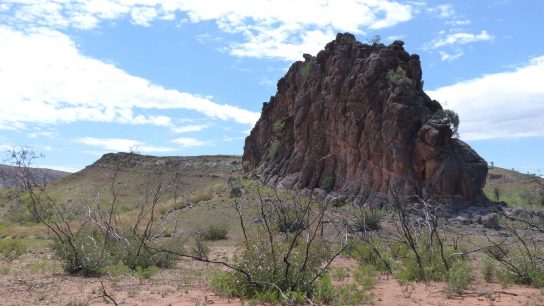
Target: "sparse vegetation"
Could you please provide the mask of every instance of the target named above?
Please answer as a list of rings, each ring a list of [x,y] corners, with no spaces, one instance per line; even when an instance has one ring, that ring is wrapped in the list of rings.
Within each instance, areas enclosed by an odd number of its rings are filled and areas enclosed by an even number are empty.
[[[213,241],[219,240],[223,240],[227,239],[227,235],[228,231],[226,225],[210,225],[202,232],[202,236],[204,240]]]
[[[118,212],[118,198],[121,188],[117,183],[117,174],[122,170],[118,167],[111,178],[111,202],[104,202],[101,198],[97,198],[94,203],[60,203],[53,197],[48,194],[45,184],[30,173],[30,163],[39,156],[32,151],[24,148],[19,151],[13,151],[10,155],[20,170],[17,179],[26,192],[30,202],[29,207],[33,217],[46,227],[50,232],[54,241],[53,248],[56,254],[64,263],[65,270],[70,273],[81,273],[87,276],[99,276],[106,272],[108,266],[117,264],[121,261],[132,269],[160,266],[165,267],[170,266],[174,258],[167,254],[152,254],[144,248],[144,244],[156,245],[159,232],[170,213],[160,217],[155,216],[157,205],[168,189],[177,187],[176,180],[177,176],[167,177],[161,171],[150,177],[150,182],[142,187],[142,199],[139,206],[137,217],[133,224],[122,224]],[[176,206],[176,196],[172,207]]]
[[[357,231],[362,232],[371,231],[375,231],[379,230],[381,226],[380,224],[384,217],[384,212],[378,208],[374,207],[365,206],[361,207],[360,205],[356,204],[354,206],[352,219],[353,220],[352,228]]]
[[[276,135],[280,135],[283,131],[285,127],[285,121],[282,119],[280,119],[273,123],[273,130]]]
[[[312,56],[309,60],[305,61],[301,70],[300,73],[303,77],[306,77],[310,75],[314,68],[316,64],[316,58]]]
[[[332,277],[336,280],[342,281],[343,280],[349,276],[347,269],[344,267],[339,267],[335,269],[334,269],[332,273]]]
[[[448,286],[448,291],[452,294],[459,294],[463,292],[468,286],[471,280],[471,273],[472,267],[469,261],[457,261],[452,264],[451,268],[448,272],[447,280]]]
[[[328,209],[328,205],[309,201],[303,202],[295,198],[292,203],[287,204],[276,194],[276,200],[264,200],[257,186],[257,191],[260,198],[260,228],[251,235],[244,233],[245,243],[241,255],[235,258],[231,271],[226,278],[220,274],[215,281],[216,287],[224,291],[234,290],[231,295],[248,298],[256,298],[261,301],[274,302],[281,300],[295,302],[302,299],[311,297],[316,287],[316,282],[323,276],[333,259],[343,252],[346,247],[340,240],[335,240],[332,244],[321,238],[319,234],[323,219]],[[276,237],[273,225],[273,219],[290,220],[293,215],[296,221],[288,227],[280,227],[281,236]],[[243,218],[240,223],[244,224]]]
[[[388,71],[386,76],[389,82],[394,85],[397,86],[411,85],[414,81],[407,76],[405,71],[401,66],[397,66],[397,68],[393,70],[394,69],[392,69]]]
[[[488,257],[484,257],[480,262],[481,266],[481,273],[483,277],[486,282],[490,282],[493,280],[495,273],[495,261]]]
[[[441,204],[399,197],[398,201],[381,208],[365,205],[335,205],[334,200],[327,204],[275,190],[270,187],[256,184],[248,179],[230,179],[226,183],[218,181],[175,197],[165,191],[156,196],[158,176],[147,175],[147,185],[141,184],[139,195],[130,197],[136,201],[131,210],[117,202],[112,206],[115,196],[111,189],[116,190],[118,197],[124,193],[125,184],[110,184],[109,195],[103,187],[101,201],[75,198],[67,205],[61,201],[44,201],[46,193],[41,194],[42,203],[49,203],[37,212],[51,225],[65,230],[72,243],[62,242],[53,235],[53,249],[61,261],[53,258],[24,264],[21,268],[1,267],[0,276],[28,273],[57,273],[64,267],[68,272],[91,276],[110,274],[112,283],[135,277],[139,285],[154,286],[167,274],[179,278],[178,290],[188,293],[188,282],[177,269],[186,269],[184,260],[171,272],[160,268],[172,267],[180,257],[226,266],[226,271],[203,272],[197,269],[181,273],[199,279],[200,284],[208,282],[212,289],[226,298],[242,298],[250,304],[306,304],[355,305],[372,302],[375,283],[384,281],[382,274],[391,274],[406,288],[405,295],[410,297],[419,280],[435,280],[447,283],[447,295],[458,295],[468,291],[472,273],[470,252],[453,240],[447,223],[443,223],[433,210]],[[541,250],[534,234],[538,233],[539,219],[527,219],[532,225],[502,216],[500,223],[509,236],[489,236],[488,247],[482,248],[487,255],[479,263],[481,275],[492,287],[494,279],[506,284],[526,284],[542,288]],[[33,223],[0,229],[6,237],[36,237],[43,231]],[[24,246],[22,254],[35,249],[34,240],[44,243],[41,239],[11,239],[0,239],[0,253],[4,254],[4,243],[16,241]],[[359,262],[348,267],[331,265],[330,259],[344,252]],[[224,245],[240,247],[228,255],[222,252]],[[127,294],[128,299],[137,298],[137,289],[131,288]],[[92,298],[102,295],[100,288],[87,295]],[[88,299],[79,297],[71,299],[88,304]],[[515,232],[528,244],[529,254]],[[41,284],[28,282],[24,285],[38,288]],[[27,196],[27,204],[32,208],[32,196]],[[501,189],[501,199],[510,193]],[[38,184],[33,191],[39,195],[41,191]],[[115,221],[109,222],[110,210]],[[215,242],[228,237],[228,242]],[[233,225],[234,220],[240,225],[238,229]],[[1,260],[10,260],[2,255]],[[113,180],[111,175],[105,179]]]
[[[494,195],[495,202],[499,202],[500,200],[500,191],[499,187],[495,187],[493,191]]]
[[[279,151],[281,145],[281,141],[276,139],[275,139],[271,141],[269,145],[267,156],[268,159],[274,159]]]
[[[0,239],[0,254],[5,260],[10,261],[11,261],[18,258],[27,252],[27,246],[19,240],[15,239]]]
[[[439,123],[443,124],[447,124],[449,125],[452,132],[452,136],[455,137],[459,137],[458,131],[460,120],[458,114],[452,110],[446,109],[445,110],[439,109],[433,116],[433,120],[435,120]]]
[[[531,217],[514,217],[503,215],[501,227],[506,231],[510,233],[509,238],[498,241],[494,239],[488,238],[490,246],[485,249],[486,255],[495,261],[497,266],[496,275],[498,279],[501,283],[508,283],[512,282],[522,284],[531,285],[538,288],[544,287],[544,248],[542,242],[540,242],[544,229],[538,219]]]
[[[335,179],[334,175],[327,175],[321,178],[321,180],[320,187],[327,192],[329,192],[333,190],[334,189]]]

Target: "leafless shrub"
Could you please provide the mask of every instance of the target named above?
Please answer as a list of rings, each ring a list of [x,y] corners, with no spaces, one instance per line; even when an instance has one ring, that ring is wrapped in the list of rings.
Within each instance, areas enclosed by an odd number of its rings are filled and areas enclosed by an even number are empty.
[[[205,247],[199,241],[191,254],[152,248],[155,252],[168,252],[179,256],[192,258],[200,261],[219,264],[227,267],[230,271],[226,277],[214,281],[219,287],[230,290],[224,293],[232,296],[249,297],[261,294],[269,294],[283,301],[293,301],[293,293],[310,298],[317,280],[326,272],[332,261],[348,247],[348,233],[345,223],[329,212],[329,204],[307,199],[301,199],[295,196],[280,196],[275,189],[273,197],[265,197],[261,192],[261,186],[257,185],[253,187],[258,197],[257,204],[257,214],[260,221],[251,224],[245,221],[249,216],[247,205],[256,205],[244,198],[246,191],[234,194],[235,200],[234,208],[237,212],[244,237],[244,243],[238,257],[231,263],[226,261],[209,258]],[[231,180],[231,190],[235,187],[244,190],[241,186],[235,186]],[[287,220],[295,220],[286,226]],[[329,235],[322,235],[323,231],[327,231]]]
[[[544,228],[542,220],[531,214],[520,217],[510,216],[502,213],[501,224],[501,228],[509,234],[505,237],[499,238],[486,237],[491,245],[485,249],[485,254],[492,259],[495,260],[500,268],[497,272],[503,275],[503,278],[512,280],[517,283],[532,285],[536,287],[544,287]]]
[[[12,162],[18,169],[15,177],[29,198],[29,209],[35,219],[45,226],[54,239],[56,253],[64,261],[66,271],[73,273],[82,273],[86,275],[99,275],[105,272],[108,265],[121,261],[134,270],[137,266],[146,267],[151,265],[164,266],[170,265],[175,257],[151,254],[144,248],[145,244],[156,245],[165,228],[165,222],[175,223],[177,228],[176,204],[179,182],[178,175],[160,171],[149,176],[149,180],[141,192],[141,201],[138,205],[138,214],[134,223],[128,225],[121,222],[118,206],[122,186],[118,184],[118,176],[123,171],[118,164],[113,170],[111,177],[111,194],[109,200],[104,200],[99,189],[95,198],[89,201],[62,203],[49,195],[45,178],[39,180],[31,171],[31,163],[42,156],[31,149],[23,147],[10,152]],[[168,192],[173,193],[173,202],[162,217],[156,215],[157,206]]]

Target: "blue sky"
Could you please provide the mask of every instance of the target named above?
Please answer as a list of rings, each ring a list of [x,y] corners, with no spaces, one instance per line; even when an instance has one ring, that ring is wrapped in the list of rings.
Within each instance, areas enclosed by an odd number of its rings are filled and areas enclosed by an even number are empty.
[[[208,1],[204,0],[88,0],[20,1],[0,0],[0,150],[5,151],[15,146],[29,145],[47,156],[38,165],[57,169],[78,170],[98,159],[104,153],[135,149],[145,154],[166,155],[242,154],[244,139],[258,118],[262,103],[275,93],[277,80],[283,76],[293,61],[302,59],[302,53],[315,54],[339,32],[350,32],[363,42],[378,34],[386,45],[396,39],[404,40],[407,51],[421,56],[425,89],[431,97],[459,113],[461,119],[460,138],[472,145],[485,159],[503,167],[543,173],[544,131],[544,42],[541,38],[544,31],[544,1],[510,0],[455,1],[299,0]]]

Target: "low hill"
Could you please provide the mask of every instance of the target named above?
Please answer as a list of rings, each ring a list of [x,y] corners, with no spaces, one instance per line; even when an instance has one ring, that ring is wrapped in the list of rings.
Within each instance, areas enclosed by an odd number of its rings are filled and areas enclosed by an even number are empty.
[[[146,187],[162,178],[176,176],[180,181],[179,192],[185,195],[193,194],[205,189],[220,185],[225,187],[228,176],[239,171],[241,167],[241,157],[224,155],[184,157],[179,156],[159,157],[129,153],[110,153],[102,156],[99,160],[80,171],[55,182],[49,186],[49,192],[58,198],[67,201],[71,199],[80,199],[84,197],[95,197],[99,195],[106,201],[110,199],[112,183],[115,175],[115,184],[120,191],[119,195],[120,201],[130,209],[136,199],[140,198]]]
[[[18,170],[17,166],[13,166],[0,164],[0,189],[2,189],[18,187],[18,183],[16,179],[16,175]],[[31,172],[36,178],[40,179],[45,179],[46,182],[55,181],[71,174],[72,173],[61,171],[44,168],[32,168]]]
[[[164,195],[161,199],[166,200],[171,199],[175,196],[182,199],[188,203],[210,198],[216,193],[225,191],[227,187],[227,178],[231,175],[238,176],[241,172],[241,156],[229,156],[225,155],[211,156],[179,157],[160,157],[141,155],[129,153],[108,153],[92,164],[77,172],[47,184],[47,193],[61,203],[77,202],[86,206],[93,206],[97,203],[110,203],[112,199],[112,186],[117,192],[118,209],[122,211],[129,211],[137,207],[145,198],[145,194],[153,192],[152,188],[158,183],[171,184],[172,178],[176,178],[179,188]],[[31,216],[26,207],[17,200],[20,192],[13,188],[0,190],[0,224],[19,223],[24,223],[31,220]]]
[[[505,201],[511,206],[520,206],[535,209],[544,209],[544,179],[534,174],[525,174],[512,170],[496,167],[490,167],[488,172],[487,179],[484,191],[489,198],[495,201]]]

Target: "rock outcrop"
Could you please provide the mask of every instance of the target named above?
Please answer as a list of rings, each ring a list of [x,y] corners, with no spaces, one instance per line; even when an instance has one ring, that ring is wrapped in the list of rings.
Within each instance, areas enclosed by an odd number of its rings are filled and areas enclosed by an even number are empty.
[[[320,189],[333,194],[374,203],[386,202],[392,191],[405,195],[417,195],[421,197],[437,197],[458,203],[475,203],[487,201],[482,191],[487,173],[487,163],[463,141],[452,137],[452,120],[437,101],[430,99],[423,91],[422,72],[418,55],[411,55],[404,50],[402,41],[396,41],[388,46],[381,44],[368,45],[356,41],[352,34],[340,34],[314,57],[306,54],[303,61],[296,61],[279,81],[276,95],[263,105],[261,117],[245,141],[243,160],[244,169],[259,174],[266,183],[294,189]]]

